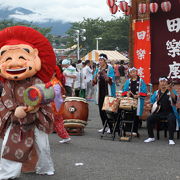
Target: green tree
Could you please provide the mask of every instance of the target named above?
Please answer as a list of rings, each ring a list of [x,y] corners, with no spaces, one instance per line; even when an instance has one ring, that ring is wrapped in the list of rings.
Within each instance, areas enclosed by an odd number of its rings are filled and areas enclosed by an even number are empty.
[[[109,21],[103,21],[105,20],[99,18],[95,19],[91,19],[89,18],[85,19],[81,22],[77,22],[73,23],[72,24],[71,28],[67,31],[67,35],[66,39],[67,43],[67,47],[69,47],[77,43],[74,41],[75,37],[75,30],[80,29],[86,29],[86,33],[84,34],[86,37],[86,41],[82,42],[80,37],[80,46],[84,49],[86,50],[81,53],[81,56],[92,50],[96,49],[96,39],[94,38],[101,37],[103,38],[99,42],[99,49],[108,50],[113,50],[117,49],[121,51],[128,51],[128,46],[129,36],[128,38],[129,32],[129,18],[127,17],[121,17],[119,18],[113,19]]]
[[[82,52],[82,54],[84,54],[94,49],[96,45],[95,38],[100,36],[102,33],[103,32],[104,20],[100,19],[101,18],[96,19],[92,19],[88,18],[86,19],[85,19],[81,22],[76,22],[71,24],[71,28],[67,31],[67,46],[69,47],[77,43],[75,40],[77,36],[76,35],[75,30],[86,29],[86,33],[83,35],[86,37],[86,41],[82,41],[80,36],[80,45],[85,51]]]
[[[117,49],[121,51],[128,51],[129,45],[128,47],[129,41],[129,20],[126,16],[125,18],[120,18],[113,20],[105,22],[105,29],[103,33],[102,34],[101,47],[102,49],[113,50]]]

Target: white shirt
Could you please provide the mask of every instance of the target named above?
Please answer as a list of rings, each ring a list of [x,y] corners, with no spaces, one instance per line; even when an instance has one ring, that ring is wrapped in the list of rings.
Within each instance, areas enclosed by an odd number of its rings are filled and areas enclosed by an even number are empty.
[[[65,68],[65,71],[64,69],[63,73],[65,77],[65,86],[73,87],[74,79],[75,78],[67,77],[67,75],[75,75],[76,77],[76,68],[74,68],[74,67],[70,65],[69,67]]]
[[[87,89],[87,85],[86,76],[86,69],[84,66],[81,71],[81,89]]]
[[[87,83],[91,81],[92,81],[93,76],[92,73],[93,71],[87,64],[84,68],[85,73],[86,77],[86,81]]]
[[[80,80],[81,76],[81,73],[78,71],[76,71],[76,78],[74,84],[74,88],[76,89],[81,87],[81,83],[80,85],[81,81],[80,83],[81,79]]]
[[[76,67],[79,72],[82,68],[82,63],[78,63],[80,64],[76,64]]]

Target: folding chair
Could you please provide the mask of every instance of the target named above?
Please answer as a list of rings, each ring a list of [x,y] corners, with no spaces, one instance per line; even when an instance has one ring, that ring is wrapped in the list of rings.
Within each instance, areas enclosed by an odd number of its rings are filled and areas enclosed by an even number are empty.
[[[107,118],[103,127],[103,131],[101,135],[101,139],[102,138],[106,135],[105,132],[107,131],[105,131],[108,126],[108,124],[111,124],[111,127],[109,127],[111,131],[112,136],[113,135],[114,127],[117,121],[118,113],[110,112],[111,111],[106,111],[107,117],[109,118]]]
[[[136,115],[136,110],[132,109],[133,110],[121,110],[120,120],[118,121],[120,121],[119,126],[120,131],[119,138],[120,136],[120,141],[123,140],[125,140],[131,141],[132,137],[133,128]],[[130,138],[126,138],[128,139],[124,138],[126,137],[127,127],[127,125],[130,125],[130,134],[131,132]]]

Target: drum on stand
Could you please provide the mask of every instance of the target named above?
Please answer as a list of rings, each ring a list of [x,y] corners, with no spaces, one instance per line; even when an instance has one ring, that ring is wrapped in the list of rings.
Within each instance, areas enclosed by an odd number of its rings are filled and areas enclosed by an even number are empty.
[[[137,105],[138,103],[137,99],[136,99],[129,97],[121,97],[120,99],[120,103],[119,108],[125,110],[133,110],[137,109]]]
[[[120,99],[120,103],[119,107],[121,115],[120,113],[120,117],[121,116],[119,128],[120,130],[120,140],[126,141],[130,141],[132,138],[132,134],[135,120],[136,116],[136,111],[138,103],[138,100],[130,97],[121,97]],[[126,132],[130,132],[130,137],[126,137]]]
[[[64,102],[61,107],[61,110],[64,121],[64,126],[69,134],[70,135],[83,135],[85,126],[87,125],[88,113],[89,112],[88,108],[88,104],[86,99],[78,97],[66,97]]]
[[[102,109],[103,110],[110,112],[112,112],[116,113],[118,110],[120,101],[119,98],[112,97],[110,96],[106,96],[104,100],[103,106]]]
[[[117,114],[119,107],[119,102],[120,102],[119,98],[117,98],[110,96],[106,96],[104,99],[104,101],[103,105],[102,110],[105,110],[106,112],[107,118],[109,119],[109,123],[111,121],[113,121],[112,124],[116,118],[117,119],[118,114]]]

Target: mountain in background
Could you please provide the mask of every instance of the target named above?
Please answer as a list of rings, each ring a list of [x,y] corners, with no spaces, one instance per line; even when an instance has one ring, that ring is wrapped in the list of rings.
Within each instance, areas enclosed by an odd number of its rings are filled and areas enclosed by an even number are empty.
[[[7,19],[12,19],[18,22],[19,21],[27,22],[32,23],[41,27],[51,27],[52,29],[52,34],[55,35],[64,35],[67,30],[71,27],[71,24],[69,23],[65,23],[59,20],[60,21],[55,21],[51,19],[47,19],[46,21],[40,22],[30,22],[24,19],[19,18],[17,18],[22,16],[20,15],[26,15],[30,16],[37,13],[27,9],[19,7],[15,8],[7,7],[0,6],[0,20]]]
[[[33,23],[41,27],[52,27],[52,34],[55,35],[65,35],[65,33],[71,26],[71,24],[69,23],[64,23],[61,21],[54,21],[50,20],[47,22],[41,22],[43,23],[39,22],[38,22]]]

